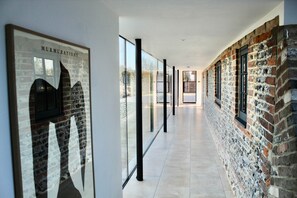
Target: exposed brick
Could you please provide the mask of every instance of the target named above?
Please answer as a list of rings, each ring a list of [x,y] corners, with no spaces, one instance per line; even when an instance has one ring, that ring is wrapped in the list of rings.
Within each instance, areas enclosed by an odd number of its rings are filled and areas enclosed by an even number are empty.
[[[268,84],[273,85],[275,85],[275,78],[273,77],[267,77],[265,82]]]
[[[281,187],[285,189],[292,190],[296,190],[297,183],[297,179],[292,179],[278,178],[274,178],[274,185],[277,186]]]
[[[248,64],[249,69],[250,68],[254,68],[256,65],[256,61],[249,61]]]
[[[288,79],[289,75],[288,72],[290,71],[286,70],[282,75],[281,77],[283,82],[284,82]]]
[[[280,86],[277,92],[277,96],[279,97],[284,95],[283,94],[289,90],[293,89],[297,89],[297,80],[289,79],[291,80],[287,80],[284,85]]]
[[[265,112],[264,114],[264,118],[272,124],[274,123],[274,119],[272,115],[269,113]]]
[[[292,112],[292,106],[291,105],[287,105],[285,108],[280,111],[279,116],[282,118],[289,116]]]
[[[272,161],[272,165],[275,166],[289,166],[293,164],[297,164],[297,153],[294,153],[286,155],[282,156],[279,156],[273,157]]]
[[[270,135],[270,133],[265,131],[264,137],[270,142],[273,142],[273,137],[271,133]]]
[[[276,73],[277,76],[281,76],[283,73],[283,72],[287,70],[288,66],[289,62],[288,64],[289,60],[287,60],[282,64],[280,64],[280,61],[279,61]]]
[[[266,96],[265,98],[266,102],[270,103],[268,104],[273,104],[274,106],[274,97],[270,96]]]
[[[282,108],[284,107],[284,102],[282,98],[280,101],[276,103],[275,108],[276,113],[277,112]]]
[[[278,114],[274,114],[274,123],[277,124],[279,123],[280,119],[279,120],[279,115]]]
[[[281,122],[276,125],[275,129],[275,133],[276,135],[281,133],[286,127],[286,123],[283,119]]]
[[[268,157],[268,154],[269,150],[265,147],[263,150],[263,155],[264,153],[265,157]],[[266,174],[268,171],[267,169],[264,165],[262,168],[263,172],[265,172],[263,169],[267,170]]]
[[[275,113],[275,106],[271,105],[269,107],[269,113],[272,115],[276,114]]]
[[[283,190],[285,189],[280,188],[279,194],[279,198],[295,198],[297,195],[297,194],[291,191]]]
[[[269,90],[269,94],[273,97],[275,97],[275,89],[271,87]]]
[[[287,151],[289,148],[289,147],[288,143],[282,143],[284,144],[279,144],[281,145],[274,147],[276,148],[273,148],[274,153],[277,154],[281,154],[287,152]]]
[[[297,178],[297,164],[293,164],[295,165],[287,166],[282,166],[278,167],[278,176],[282,176],[283,177],[285,176],[291,178],[289,177],[293,178],[291,177],[295,178],[293,177]]]
[[[269,57],[267,64],[270,66],[275,66],[277,61],[276,58],[277,57],[271,57],[270,59]]]
[[[288,118],[287,116],[287,122],[288,126],[290,126],[296,124],[297,124],[297,113],[293,113],[295,114],[291,114]]]
[[[271,75],[276,75],[276,69],[277,68],[273,67],[271,69]]]

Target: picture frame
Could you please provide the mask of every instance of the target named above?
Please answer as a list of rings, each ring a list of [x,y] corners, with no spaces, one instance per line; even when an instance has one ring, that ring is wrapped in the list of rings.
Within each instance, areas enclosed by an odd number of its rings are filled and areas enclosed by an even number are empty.
[[[36,32],[11,24],[5,26],[6,34],[7,62],[9,101],[10,123],[15,193],[15,197],[95,197],[94,176],[91,112],[90,52],[89,48]]]

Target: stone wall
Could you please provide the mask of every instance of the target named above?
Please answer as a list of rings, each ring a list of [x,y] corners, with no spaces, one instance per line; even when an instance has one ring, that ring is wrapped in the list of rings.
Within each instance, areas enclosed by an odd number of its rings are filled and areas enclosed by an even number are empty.
[[[213,127],[213,137],[217,145],[219,154],[223,162],[227,172],[232,189],[237,197],[263,197],[272,196],[281,197],[288,182],[292,187],[288,187],[292,196],[293,194],[293,185],[297,189],[296,180],[296,159],[293,155],[296,157],[296,124],[296,103],[292,99],[281,107],[275,106],[281,100],[282,95],[279,96],[281,88],[276,86],[276,82],[291,89],[296,85],[296,81],[286,79],[290,76],[296,80],[296,69],[292,69],[286,73],[282,68],[282,77],[279,71],[280,67],[277,57],[286,59],[288,54],[288,62],[296,68],[296,63],[290,59],[296,60],[296,48],[289,47],[289,51],[283,47],[278,49],[281,42],[278,42],[279,32],[281,28],[278,27],[278,17],[261,26],[234,44],[219,55],[207,69],[203,72],[204,80],[204,107],[207,116]],[[246,127],[235,118],[238,113],[238,70],[239,66],[238,59],[238,50],[248,44],[248,87],[247,110],[247,120]],[[222,64],[222,72],[221,87],[222,91],[221,102],[221,107],[215,104],[215,65],[220,60]],[[279,158],[288,146],[288,155],[291,154],[288,165],[290,169],[285,168],[274,161]],[[282,124],[285,119],[288,123],[282,128],[283,132],[278,132],[278,134],[285,134],[283,137],[291,137],[284,139],[286,147],[280,142],[276,144],[276,139],[278,123]],[[296,46],[296,32],[292,32],[292,37],[286,42]],[[292,174],[289,180],[283,180],[279,174],[280,169],[285,178]],[[296,89],[291,92],[290,98],[294,98],[296,93]],[[282,113],[281,120],[277,119],[276,113]],[[283,55],[278,55],[278,50],[284,50]],[[290,136],[287,136],[284,132],[290,131]],[[287,86],[286,81],[292,83]],[[285,80],[284,82],[277,80],[278,79]],[[276,152],[282,150],[281,154]],[[279,187],[284,188],[279,191]]]

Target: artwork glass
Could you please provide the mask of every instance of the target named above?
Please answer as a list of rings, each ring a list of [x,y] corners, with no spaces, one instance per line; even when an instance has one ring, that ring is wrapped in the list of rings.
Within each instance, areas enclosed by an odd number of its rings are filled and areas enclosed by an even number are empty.
[[[95,196],[94,188],[93,165],[91,120],[90,65],[90,49],[13,25],[6,25],[7,55],[10,110],[11,133],[13,153],[15,192],[15,197],[85,197],[90,198]]]

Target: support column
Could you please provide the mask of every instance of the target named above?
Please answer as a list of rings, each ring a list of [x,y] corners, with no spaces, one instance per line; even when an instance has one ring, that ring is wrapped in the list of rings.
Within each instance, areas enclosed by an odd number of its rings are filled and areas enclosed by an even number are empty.
[[[137,163],[137,174],[136,179],[139,181],[143,181],[143,146],[142,119],[142,66],[141,45],[141,39],[136,39],[136,90],[136,144],[136,149],[137,157],[136,155]]]
[[[167,132],[167,66],[166,59],[163,59],[163,98],[164,96],[163,101],[163,111],[164,117],[163,115],[164,120],[164,124],[163,128],[164,132]]]
[[[175,87],[176,89],[175,82],[175,66],[173,66],[173,94],[172,92],[173,96],[172,98],[173,100],[173,104],[172,105],[173,109],[172,110],[174,116],[175,114],[175,96],[176,98],[175,93]]]

